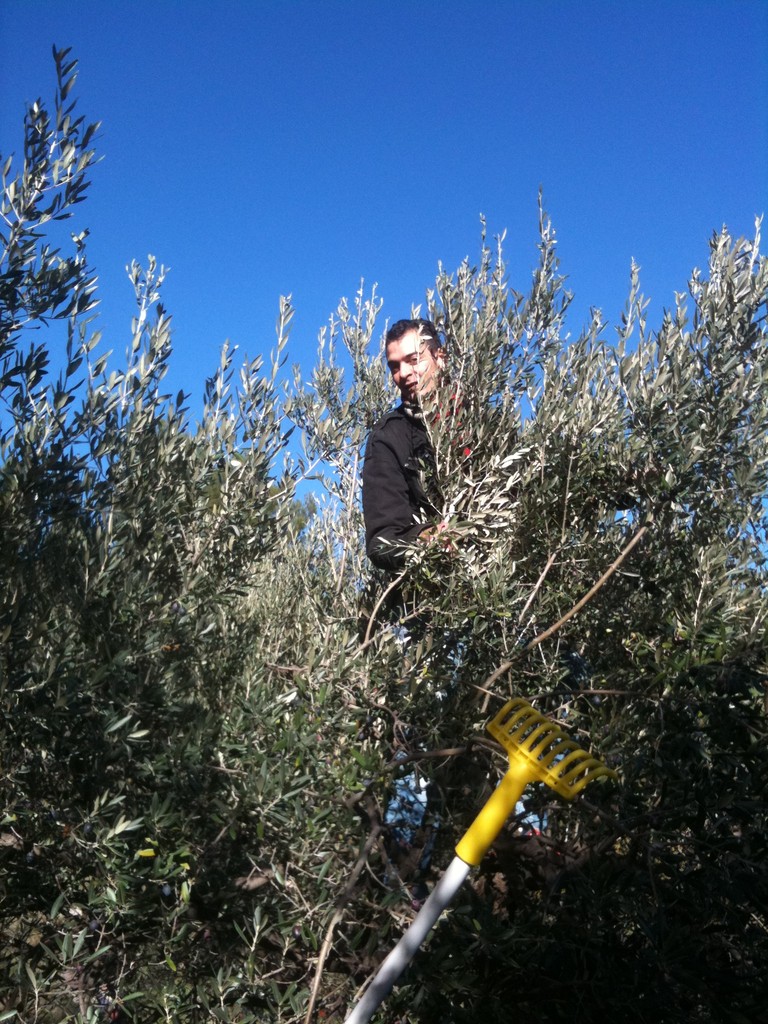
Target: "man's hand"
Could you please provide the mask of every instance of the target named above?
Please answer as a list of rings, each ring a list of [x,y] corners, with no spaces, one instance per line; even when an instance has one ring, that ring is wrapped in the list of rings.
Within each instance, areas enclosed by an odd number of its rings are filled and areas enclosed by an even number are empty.
[[[418,540],[425,543],[431,543],[436,540],[445,550],[450,551],[455,550],[455,545],[448,532],[450,529],[449,523],[444,520],[422,531],[418,536]]]

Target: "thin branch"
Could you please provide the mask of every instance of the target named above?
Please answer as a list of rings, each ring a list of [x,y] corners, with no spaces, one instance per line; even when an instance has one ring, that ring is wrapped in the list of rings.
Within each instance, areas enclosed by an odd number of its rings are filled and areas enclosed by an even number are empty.
[[[464,755],[470,752],[473,747],[479,746],[495,752],[503,752],[503,748],[500,744],[481,735],[471,737],[465,746],[439,749],[427,751],[418,751],[408,754],[398,755],[388,762],[385,767],[390,770],[411,762],[426,760],[437,760]]]
[[[522,624],[523,619],[554,562],[558,552],[554,551],[549,557],[534,587],[518,617],[518,625]]]
[[[358,469],[360,452],[358,447],[355,453],[354,462],[351,473],[350,478],[349,492],[347,502],[347,519],[348,529],[351,533],[351,526],[352,510],[354,506],[353,499],[354,491],[356,487],[358,478]],[[344,544],[338,576],[336,591],[337,598],[340,596],[343,586],[345,568],[349,546]]]
[[[393,769],[405,764],[416,761],[427,760],[436,760],[459,756],[466,753],[469,749],[469,745],[465,745],[467,746],[438,749],[430,751],[418,751],[413,753],[396,755],[392,760],[387,763],[386,767]]]
[[[650,523],[646,523],[642,525],[619,555],[584,596],[564,615],[553,625],[535,637],[513,658],[503,663],[489,676],[484,681],[484,686],[488,688],[513,667],[517,658],[533,649],[548,639],[580,611],[589,602],[621,565],[629,554],[639,542],[648,530]]]
[[[561,527],[561,545],[565,543],[566,537],[567,515],[570,495],[571,475],[574,459],[573,450],[570,451],[569,458],[564,497],[562,522]]]
[[[320,987],[325,962],[332,946],[334,932],[337,925],[342,919],[345,907],[373,848],[383,830],[383,825],[378,815],[371,815],[369,810],[369,815],[373,820],[373,825],[351,874],[349,880],[337,902],[336,908],[327,929],[319,955],[306,1015],[304,1024],[311,1024],[312,1018]]]
[[[640,527],[634,536],[617,558],[587,593],[559,620],[551,627],[535,637],[523,649],[523,653],[526,653],[550,637],[581,610],[602,587],[620,566],[648,530],[648,523]]]
[[[363,646],[367,646],[370,642],[372,630],[378,613],[385,600],[400,584],[404,579],[406,575],[405,569],[383,592],[376,603],[370,615]]]

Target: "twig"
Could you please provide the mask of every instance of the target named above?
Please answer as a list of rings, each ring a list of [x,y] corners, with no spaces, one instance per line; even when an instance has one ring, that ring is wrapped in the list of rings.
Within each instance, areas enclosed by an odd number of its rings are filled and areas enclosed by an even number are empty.
[[[518,625],[521,625],[524,617],[548,573],[557,555],[557,551],[554,551],[549,557],[534,587],[518,617]]]
[[[568,502],[570,497],[570,490],[571,474],[574,461],[574,455],[572,449],[569,455],[568,469],[567,473],[564,499],[563,506],[563,512],[561,528],[561,545],[565,543],[568,506]]]
[[[487,698],[493,695],[490,687],[513,666],[514,662],[511,660],[501,664],[484,682],[484,686],[482,690],[486,695],[486,701],[484,707],[485,708],[488,702]]]
[[[424,760],[435,760],[458,756],[468,752],[470,744],[465,746],[439,749],[428,751],[419,751],[408,754],[398,754],[387,763],[386,768],[395,768],[399,766],[410,762]]]
[[[634,536],[612,564],[585,595],[559,620],[551,627],[535,637],[525,646],[522,653],[526,653],[550,637],[581,610],[601,588],[619,567],[648,530],[648,523],[640,527]]]
[[[650,524],[647,522],[642,525],[619,555],[584,596],[564,615],[552,626],[536,636],[520,651],[516,658],[511,659],[501,665],[489,676],[484,681],[484,687],[489,687],[512,667],[519,656],[528,652],[545,641],[555,633],[584,607],[616,571],[648,530]]]
[[[486,709],[491,697],[495,697],[499,696],[492,691],[483,686],[470,683],[469,686],[473,689],[485,695],[486,699],[483,704],[483,708]]]
[[[345,907],[370,854],[384,827],[376,814],[371,830],[350,876],[349,880],[337,902],[337,905],[326,932],[320,951],[304,1024],[311,1024],[313,1014],[318,995],[325,962],[332,946],[333,934],[337,925],[342,919]]]
[[[348,513],[348,527],[351,523],[351,516],[354,505],[353,498],[355,488],[357,484],[359,459],[360,453],[358,448],[355,454],[354,463],[351,474],[348,499],[347,503]],[[348,549],[346,544],[343,550],[338,576],[336,591],[336,598],[340,596],[342,590]]]
[[[398,755],[393,758],[384,766],[388,769],[393,769],[399,766],[410,762],[422,760],[435,760],[468,754],[473,747],[482,747],[495,752],[503,752],[503,748],[500,744],[481,735],[470,737],[466,745],[462,747],[445,748],[426,751],[418,751],[408,754]]]
[[[403,571],[383,592],[376,603],[371,613],[366,631],[364,641],[364,645],[368,645],[371,638],[371,633],[378,613],[384,601],[395,588],[402,582],[406,575],[406,571]]]

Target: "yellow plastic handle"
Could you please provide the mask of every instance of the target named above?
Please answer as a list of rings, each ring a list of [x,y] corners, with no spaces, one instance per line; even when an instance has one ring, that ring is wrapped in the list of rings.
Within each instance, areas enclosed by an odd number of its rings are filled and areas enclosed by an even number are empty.
[[[505,822],[515,807],[532,775],[526,764],[513,757],[508,770],[455,849],[456,853],[466,864],[477,866],[501,830]]]

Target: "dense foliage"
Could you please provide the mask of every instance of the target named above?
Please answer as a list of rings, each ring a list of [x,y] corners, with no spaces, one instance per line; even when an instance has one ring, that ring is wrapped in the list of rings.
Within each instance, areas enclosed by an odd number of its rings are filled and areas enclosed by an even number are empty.
[[[100,354],[85,230],[72,235],[72,256],[55,247],[61,224],[85,195],[95,129],[74,114],[74,61],[55,51],[58,85],[52,116],[41,102],[27,112],[23,166],[4,164],[0,275],[0,759],[0,1021],[342,1021],[358,989],[412,918],[409,858],[392,863],[386,812],[396,776],[413,771],[429,783],[431,818],[414,846],[434,838],[433,881],[504,765],[483,724],[509,695],[524,695],[619,772],[620,784],[594,785],[571,807],[539,789],[528,794],[530,810],[547,817],[541,836],[509,826],[380,1014],[381,1022],[506,1022],[514,1012],[542,1021],[745,1022],[760,1019],[768,947],[768,745],[766,741],[766,553],[768,446],[767,262],[752,241],[713,236],[706,272],[696,272],[656,331],[648,326],[636,271],[618,337],[611,338],[598,313],[579,339],[566,338],[567,293],[558,272],[554,233],[542,212],[539,261],[527,293],[508,283],[501,241],[450,275],[441,271],[425,305],[446,336],[449,370],[426,414],[436,454],[430,485],[449,529],[413,552],[394,595],[393,580],[373,577],[362,552],[358,484],[365,436],[393,399],[380,356],[381,301],[362,291],[330,319],[309,382],[278,383],[292,312],[282,301],[272,362],[237,365],[227,349],[207,386],[200,422],[163,389],[171,353],[170,318],[160,304],[162,267],[130,268],[138,302],[124,366]],[[65,370],[50,376],[51,347],[66,336]],[[290,423],[304,451],[283,463]],[[298,479],[313,480],[313,499],[296,501]]]

